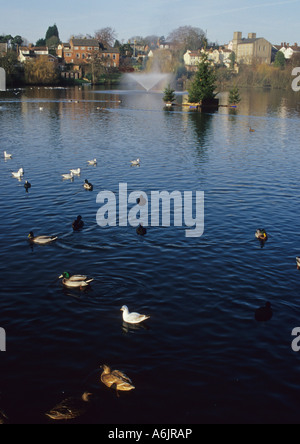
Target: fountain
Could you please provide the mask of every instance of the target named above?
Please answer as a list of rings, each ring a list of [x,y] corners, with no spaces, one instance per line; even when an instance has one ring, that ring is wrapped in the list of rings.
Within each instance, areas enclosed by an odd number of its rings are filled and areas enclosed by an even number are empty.
[[[2,68],[0,68],[0,91],[6,91],[6,73],[4,69]]]
[[[151,72],[149,73],[131,73],[125,75],[125,82],[135,82],[148,92],[154,89],[154,87],[160,87],[162,90],[167,84],[171,82],[172,78],[172,74],[156,72]]]

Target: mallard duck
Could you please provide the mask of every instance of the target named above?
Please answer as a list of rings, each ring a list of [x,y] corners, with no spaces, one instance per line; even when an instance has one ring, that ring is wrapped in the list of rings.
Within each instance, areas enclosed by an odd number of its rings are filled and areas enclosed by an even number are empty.
[[[116,389],[117,394],[118,396],[118,391],[129,391],[135,389],[129,377],[127,376],[122,372],[118,370],[111,370],[110,366],[104,365],[102,367],[103,371],[101,375],[101,380],[107,387]]]
[[[64,272],[59,278],[59,279],[63,279],[62,282],[63,285],[68,288],[78,288],[80,289],[88,287],[90,284],[95,279],[88,279],[88,277],[83,275],[76,275],[70,276],[69,272]]]
[[[55,406],[55,407],[45,414],[47,416],[53,420],[59,421],[64,420],[71,420],[77,418],[85,413],[87,409],[87,405],[89,402],[92,395],[91,393],[85,392],[81,398],[77,398],[73,397],[67,398]]]
[[[24,183],[24,187],[26,191],[27,193],[30,188],[31,188],[31,184],[26,180],[25,185]]]
[[[134,312],[130,313],[128,307],[125,305],[120,309],[123,313],[123,320],[128,323],[133,324],[138,324],[150,318],[150,316],[144,315]]]
[[[268,240],[268,236],[265,230],[266,229],[257,229],[256,234],[255,232],[255,237],[259,240],[264,242]]]
[[[144,228],[142,224],[140,224],[136,230],[137,234],[141,236],[143,236],[147,234],[147,231],[145,227]]]
[[[70,172],[71,173],[74,175],[80,175],[81,173],[81,169],[79,168],[77,169],[71,169]]]
[[[8,154],[5,150],[4,152],[4,158],[7,159],[11,159],[12,158],[12,154]]]
[[[93,159],[95,160],[88,161],[86,162],[90,165],[97,165],[97,159]]]
[[[93,191],[93,186],[86,178],[84,185],[83,185],[85,189],[89,191]]]
[[[255,130],[250,127],[249,128],[249,132],[255,132]]]
[[[270,302],[267,302],[265,306],[266,307],[261,307],[256,310],[255,313],[255,317],[256,321],[262,322],[266,322],[272,319],[273,315],[273,313]]]
[[[69,174],[62,174],[63,181],[64,180],[72,180],[74,178],[74,174],[72,172]]]
[[[37,244],[44,245],[55,241],[59,238],[56,236],[37,236],[35,237],[33,232],[30,232],[28,236],[28,239],[32,242],[36,243]]]
[[[138,159],[131,161],[131,165],[133,166],[137,166],[140,165],[140,160],[138,157]]]
[[[300,270],[300,257],[297,257],[296,260],[298,270]]]
[[[72,225],[72,227],[74,231],[78,231],[80,230],[84,227],[84,223],[82,219],[82,216],[78,216],[76,220],[75,219]]]

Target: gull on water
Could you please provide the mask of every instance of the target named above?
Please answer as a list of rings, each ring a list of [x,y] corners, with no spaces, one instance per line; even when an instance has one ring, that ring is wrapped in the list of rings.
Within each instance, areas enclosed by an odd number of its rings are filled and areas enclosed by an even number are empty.
[[[135,324],[141,323],[142,322],[150,318],[150,316],[145,315],[134,312],[130,313],[127,306],[125,305],[119,310],[123,311],[123,320],[128,323]]]

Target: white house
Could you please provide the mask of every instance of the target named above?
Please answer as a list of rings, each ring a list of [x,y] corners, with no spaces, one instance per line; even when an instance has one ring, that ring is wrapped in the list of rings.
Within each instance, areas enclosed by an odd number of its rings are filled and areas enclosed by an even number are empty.
[[[284,43],[281,43],[281,45],[274,45],[274,46],[277,51],[281,51],[284,55],[286,60],[287,59],[291,59],[292,58],[294,54],[299,54],[300,52],[300,47],[296,42],[293,46],[288,43]]]

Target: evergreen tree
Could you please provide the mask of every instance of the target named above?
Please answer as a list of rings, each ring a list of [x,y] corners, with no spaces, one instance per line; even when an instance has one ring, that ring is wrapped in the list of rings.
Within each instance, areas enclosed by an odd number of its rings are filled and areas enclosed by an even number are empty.
[[[282,51],[278,51],[276,55],[274,64],[276,67],[284,69],[283,68],[285,67],[286,63],[285,57]]]
[[[229,104],[235,105],[239,103],[241,100],[239,93],[239,90],[237,86],[236,85],[230,90],[229,99]]]
[[[165,103],[173,103],[176,99],[175,92],[174,88],[173,90],[169,84],[165,89],[164,91],[164,95],[163,100]]]
[[[46,33],[45,39],[47,40],[52,38],[50,37],[57,37],[59,40],[59,34],[58,29],[56,24],[53,24],[55,25],[49,27]]]
[[[213,67],[211,67],[209,63],[207,53],[202,53],[201,60],[198,65],[198,69],[196,73],[193,81],[188,91],[189,93],[189,102],[194,103],[199,103],[204,100],[210,100],[215,98],[215,89],[216,75]]]

